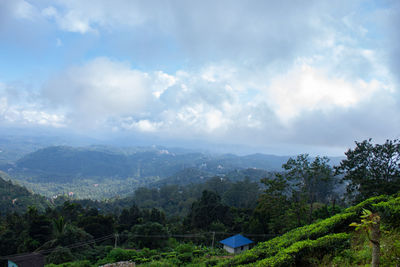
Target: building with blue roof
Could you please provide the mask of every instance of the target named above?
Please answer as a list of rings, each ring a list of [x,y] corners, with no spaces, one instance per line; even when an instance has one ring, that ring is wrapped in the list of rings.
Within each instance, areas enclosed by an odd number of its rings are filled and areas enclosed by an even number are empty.
[[[233,236],[218,242],[224,245],[224,249],[230,253],[234,253],[236,254],[249,249],[251,244],[255,242],[239,234]]]

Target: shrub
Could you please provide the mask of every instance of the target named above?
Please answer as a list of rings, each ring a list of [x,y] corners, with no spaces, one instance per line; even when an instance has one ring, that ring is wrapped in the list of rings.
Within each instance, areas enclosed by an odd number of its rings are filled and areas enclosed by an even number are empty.
[[[49,263],[62,264],[60,263],[69,262],[75,260],[75,259],[70,250],[70,249],[63,247],[57,247],[56,249],[51,252],[49,256],[46,257],[46,261]]]
[[[111,262],[128,261],[134,258],[137,254],[138,253],[134,250],[129,250],[118,248],[114,248],[116,249],[111,250],[107,256],[107,258],[111,259],[113,261]]]
[[[175,251],[180,254],[187,253],[192,253],[193,249],[193,244],[192,244],[186,243],[188,244],[181,244],[175,248]]]
[[[385,224],[385,225],[390,227],[391,228],[396,228],[400,227],[400,197],[396,197],[389,200],[385,202],[382,202],[374,204],[372,209],[375,211],[378,211],[380,215],[382,220]]]
[[[297,266],[299,262],[303,262],[302,263],[307,262],[307,256],[319,254],[322,255],[326,253],[332,253],[338,249],[342,249],[349,246],[349,234],[343,233],[338,233],[340,234],[335,234],[324,236],[315,240],[305,240],[297,242],[285,249],[280,251],[276,255],[257,262],[256,266],[267,266],[276,267]]]
[[[188,263],[192,261],[192,253],[190,252],[184,252],[186,253],[178,254],[177,256],[178,260],[182,262],[183,263]]]

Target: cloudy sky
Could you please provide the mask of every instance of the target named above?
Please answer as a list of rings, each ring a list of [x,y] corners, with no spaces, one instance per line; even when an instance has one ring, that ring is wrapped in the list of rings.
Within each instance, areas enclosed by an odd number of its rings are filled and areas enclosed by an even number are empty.
[[[69,0],[0,0],[0,126],[37,127],[66,130],[89,135],[99,133],[115,136],[145,136],[167,141],[198,142],[249,146],[269,153],[296,153],[296,148],[328,154],[340,154],[355,141],[372,137],[376,142],[399,137],[400,131],[400,1],[316,1],[277,1],[205,0],[199,1]]]

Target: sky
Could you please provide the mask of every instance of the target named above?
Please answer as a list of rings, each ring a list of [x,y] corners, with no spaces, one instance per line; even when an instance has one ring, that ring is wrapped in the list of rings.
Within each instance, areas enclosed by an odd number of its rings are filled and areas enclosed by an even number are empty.
[[[266,153],[285,154],[304,152],[339,156],[356,141],[372,138],[376,142],[398,138],[400,133],[400,29],[400,1],[369,1],[353,0],[324,1],[210,0],[194,1],[148,0],[144,1],[126,0],[0,0],[0,127],[36,128],[77,133],[88,136],[145,138],[178,145],[202,144],[247,147]]]

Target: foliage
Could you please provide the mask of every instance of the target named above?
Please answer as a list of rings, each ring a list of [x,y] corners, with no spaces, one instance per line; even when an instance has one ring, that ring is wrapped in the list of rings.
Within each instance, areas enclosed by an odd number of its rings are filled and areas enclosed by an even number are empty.
[[[360,230],[366,233],[369,241],[371,242],[372,250],[372,259],[371,266],[375,267],[380,265],[380,245],[381,231],[380,227],[381,223],[381,219],[379,215],[370,211],[366,209],[363,209],[361,217],[361,223],[356,223],[354,222],[349,225],[354,226],[356,230]]]
[[[168,232],[166,228],[161,224],[157,222],[148,222],[144,224],[138,224],[132,227],[131,232],[128,238],[128,242],[131,244],[135,244],[140,247],[154,248],[158,248],[162,247],[167,243],[168,237]]]
[[[246,264],[253,265],[258,264],[261,266],[289,266],[299,264],[305,264],[304,261],[317,260],[317,261],[333,256],[331,262],[335,264],[341,263],[333,266],[352,266],[356,262],[367,262],[371,260],[371,255],[369,246],[356,252],[344,249],[348,246],[349,235],[347,233],[351,232],[350,222],[354,221],[363,210],[367,208],[375,212],[386,208],[387,214],[382,216],[382,223],[388,222],[389,226],[393,227],[392,223],[393,217],[389,215],[391,209],[395,213],[399,210],[400,202],[400,196],[380,196],[373,197],[345,210],[341,213],[324,220],[305,226],[295,229],[280,236],[259,244],[254,248],[239,255],[231,259],[219,262],[219,266],[245,265]],[[382,262],[389,262],[393,263],[399,254],[398,245],[395,238],[389,242],[388,236],[394,235],[390,232],[383,239],[382,247],[387,251],[382,258],[386,258]],[[366,217],[370,216],[369,211],[362,216]],[[345,247],[341,245],[344,241]]]
[[[368,238],[364,234],[358,233],[352,235],[351,242],[351,247],[340,252],[333,256],[329,261],[331,265],[335,267],[348,266],[368,266],[371,261],[371,250]],[[391,267],[396,265],[400,260],[400,236],[398,230],[394,231],[388,232],[383,232],[381,240],[381,262],[380,266],[387,267]],[[321,265],[322,267],[327,265]]]
[[[264,193],[260,196],[249,227],[254,232],[275,235],[284,233],[291,229],[313,222],[315,219],[328,217],[336,212],[335,206],[330,206],[331,213],[327,215],[329,201],[334,200],[336,196],[333,191],[336,179],[333,174],[333,169],[328,163],[328,159],[324,157],[317,157],[311,160],[307,154],[302,154],[294,158],[290,158],[282,167],[285,171],[281,173],[276,173],[274,177],[270,178],[265,178],[261,180],[265,187]],[[324,208],[326,213],[317,210]]]
[[[356,232],[357,231],[362,230],[360,231],[365,231],[369,236],[369,232],[374,224],[377,224],[378,221],[380,221],[380,216],[376,214],[373,214],[370,210],[364,209],[363,209],[361,217],[361,222],[359,223],[354,222],[349,225],[355,227]]]
[[[21,213],[25,211],[28,207],[33,205],[39,210],[43,211],[44,210],[51,205],[45,198],[39,195],[32,193],[25,188],[16,184],[11,181],[9,176],[5,174],[0,171],[0,214],[4,214],[12,212],[17,212]]]
[[[194,228],[201,229],[209,229],[211,224],[218,221],[227,223],[231,219],[229,215],[229,207],[222,204],[220,196],[214,192],[204,190],[202,196],[200,200],[193,203],[191,210],[187,218],[188,223]]]
[[[314,258],[317,253],[323,255],[326,253],[331,253],[335,251],[340,250],[349,246],[349,234],[343,233],[339,233],[337,234],[332,234],[321,237],[315,240],[305,240],[297,242],[290,246],[280,251],[272,257],[267,258],[257,262],[256,266],[266,266],[277,267],[294,266],[298,266],[301,261],[304,266],[305,263],[310,264],[307,260],[307,256],[312,255]]]
[[[387,201],[383,201],[372,205],[372,208],[377,211],[385,222],[386,227],[389,228],[389,227],[393,229],[398,228],[400,227],[400,195],[396,196],[398,197],[393,197],[391,198]]]
[[[384,194],[394,194],[400,190],[400,139],[388,140],[383,144],[372,144],[371,139],[360,142],[355,142],[356,146],[354,149],[349,149],[345,154],[347,158],[341,161],[340,166],[336,167],[336,173],[340,173],[344,174],[344,181],[348,182],[347,190],[349,197],[354,198],[357,202],[372,196],[376,196]]]
[[[46,257],[47,262],[58,264],[65,262],[72,261],[75,259],[73,255],[70,250],[70,249],[63,247],[60,246],[50,253],[50,255]]]

